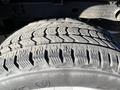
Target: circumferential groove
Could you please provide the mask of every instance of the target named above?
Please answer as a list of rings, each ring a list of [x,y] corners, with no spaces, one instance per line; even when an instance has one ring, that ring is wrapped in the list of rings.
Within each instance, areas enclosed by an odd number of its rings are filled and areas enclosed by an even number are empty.
[[[48,52],[49,51],[45,50],[44,55],[44,57],[47,63],[49,64],[49,61]]]
[[[33,55],[33,53],[31,51],[29,54],[29,59],[30,63],[34,66]]]
[[[98,51],[99,63],[100,68],[102,66],[102,62],[101,53]]]
[[[8,70],[8,69],[6,65],[6,59],[4,59],[3,69],[4,68],[7,72]]]
[[[63,63],[63,53],[61,49],[59,49],[59,56],[62,63]]]
[[[71,57],[73,61],[73,65],[75,62],[75,58],[74,51],[75,50],[71,49]]]
[[[109,52],[108,54],[109,66],[111,66],[111,58]]]
[[[14,59],[14,64],[19,70],[19,64],[17,62],[17,56],[15,56]]]
[[[86,50],[87,57],[88,63],[89,65],[90,63],[90,55],[88,50]]]

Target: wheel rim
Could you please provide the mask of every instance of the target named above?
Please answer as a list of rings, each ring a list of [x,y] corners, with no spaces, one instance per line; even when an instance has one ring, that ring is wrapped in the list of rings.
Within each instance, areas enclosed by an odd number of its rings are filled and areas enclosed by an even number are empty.
[[[0,90],[32,90],[40,90],[44,88],[61,87],[66,87],[64,86],[73,87],[82,87],[93,88],[93,89],[91,90],[96,90],[95,88],[97,88],[97,90],[108,90],[113,90],[120,89],[120,84],[119,86],[120,80],[120,76],[111,74],[109,73],[94,71],[85,70],[75,69],[70,69],[70,68],[68,69],[48,70],[41,71],[32,73],[28,73],[26,74],[13,77],[10,78],[5,80],[1,80],[0,85]],[[81,90],[85,90],[83,89],[78,89]],[[52,89],[55,90],[57,89]],[[46,88],[45,90],[47,90]],[[90,90],[89,88],[88,90]]]
[[[101,90],[99,89],[92,88],[82,87],[50,87],[52,88],[48,88],[36,89],[32,89],[35,90]],[[25,89],[26,90],[27,90],[27,88]],[[30,89],[28,89],[28,90],[29,90]]]

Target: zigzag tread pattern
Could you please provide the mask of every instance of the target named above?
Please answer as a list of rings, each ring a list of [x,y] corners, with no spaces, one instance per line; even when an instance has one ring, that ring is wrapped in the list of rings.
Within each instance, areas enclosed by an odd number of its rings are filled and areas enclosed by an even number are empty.
[[[105,34],[101,33],[100,32],[99,30],[95,29],[90,29],[87,27],[85,25],[83,29],[84,24],[78,23],[82,25],[82,26],[76,27],[73,25],[76,21],[71,20],[71,21],[64,22],[59,21],[55,21],[54,25],[50,25],[49,27],[38,27],[43,23],[37,23],[30,26],[34,27],[36,28],[27,28],[32,30],[28,31],[24,32],[26,33],[21,33],[18,35],[16,34],[6,40],[0,47],[0,54],[1,52],[0,61],[0,76],[11,75],[11,73],[14,74],[20,71],[32,71],[39,70],[51,67],[57,68],[70,67],[98,70],[99,69],[103,71],[118,73],[120,72],[120,63],[119,58],[120,60],[120,54],[118,48],[115,47],[111,40],[106,39]],[[47,21],[45,22],[49,22],[51,21]],[[55,23],[58,22],[60,23]]]

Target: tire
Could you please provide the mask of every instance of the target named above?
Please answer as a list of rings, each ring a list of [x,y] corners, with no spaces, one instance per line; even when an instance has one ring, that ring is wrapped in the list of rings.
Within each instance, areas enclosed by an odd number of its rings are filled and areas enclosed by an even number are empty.
[[[70,86],[76,86],[89,87],[93,88],[102,89],[114,90],[120,89],[119,85],[120,83],[119,68],[120,70],[120,54],[119,49],[113,42],[112,37],[110,37],[108,32],[102,29],[93,27],[86,24],[80,21],[66,18],[67,19],[58,19],[44,20],[32,23],[24,27],[16,32],[10,36],[1,44],[0,49],[0,90],[30,90],[43,88],[47,87]]]

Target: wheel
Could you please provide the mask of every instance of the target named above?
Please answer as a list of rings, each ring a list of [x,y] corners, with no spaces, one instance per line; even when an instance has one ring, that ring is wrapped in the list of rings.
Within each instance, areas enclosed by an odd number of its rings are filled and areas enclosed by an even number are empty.
[[[34,22],[24,27],[16,32],[10,36],[1,44],[0,49],[0,90],[37,90],[41,88],[51,87],[70,86],[74,86],[94,88],[101,89],[115,90],[120,89],[120,77],[119,73],[120,67],[120,55],[119,48],[113,42],[112,36],[110,37],[108,32],[102,29],[96,27],[90,26],[78,20],[66,18],[67,19],[57,19],[43,20],[36,22]]]

